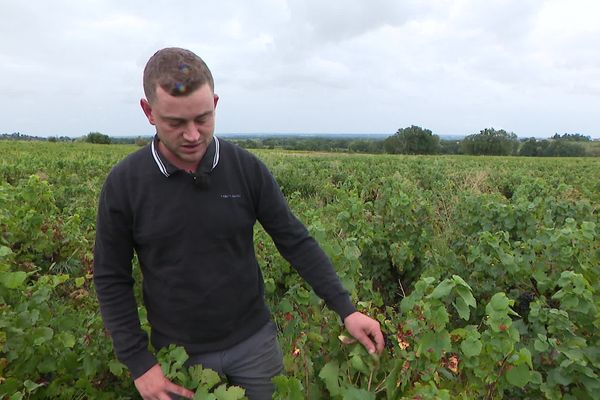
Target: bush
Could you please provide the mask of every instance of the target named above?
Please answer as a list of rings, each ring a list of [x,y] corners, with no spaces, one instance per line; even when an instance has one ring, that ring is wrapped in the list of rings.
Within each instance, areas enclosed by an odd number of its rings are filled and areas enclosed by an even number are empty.
[[[519,143],[515,133],[509,133],[504,130],[496,130],[493,128],[488,128],[483,130],[478,134],[470,135],[465,138],[462,143],[462,147],[465,154],[480,155],[512,155],[516,153]]]
[[[426,129],[413,125],[409,127],[400,129],[395,134],[384,141],[384,148],[387,153],[398,154],[436,154],[440,149],[439,138],[437,135],[433,135],[431,130]]]
[[[91,132],[85,137],[85,141],[89,143],[102,144],[110,144],[111,140],[109,136],[98,132]]]

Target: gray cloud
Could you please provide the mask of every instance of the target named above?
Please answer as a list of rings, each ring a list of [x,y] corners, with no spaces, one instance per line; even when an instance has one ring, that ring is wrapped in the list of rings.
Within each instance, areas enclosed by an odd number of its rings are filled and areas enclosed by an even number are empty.
[[[148,57],[159,48],[169,46],[188,47],[202,56],[213,69],[220,97],[218,130],[222,132],[266,131],[307,132],[394,132],[397,128],[417,123],[439,134],[472,133],[490,126],[502,127],[522,135],[543,135],[573,131],[600,137],[596,106],[600,96],[600,7],[592,0],[575,0],[568,2],[493,0],[488,2],[439,0],[398,2],[383,0],[275,0],[202,2],[161,0],[152,2],[101,0],[82,2],[59,0],[50,3],[8,2],[0,7],[0,132],[18,131],[42,135],[60,134],[81,135],[97,129],[113,135],[147,133],[151,131],[138,108],[141,91],[141,72]]]

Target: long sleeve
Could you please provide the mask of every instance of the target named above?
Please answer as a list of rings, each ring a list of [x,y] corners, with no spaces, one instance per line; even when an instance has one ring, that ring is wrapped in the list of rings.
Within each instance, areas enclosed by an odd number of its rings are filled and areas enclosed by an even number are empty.
[[[337,275],[331,262],[315,240],[310,235],[305,227],[292,213],[279,187],[271,174],[263,163],[258,160],[256,175],[258,182],[256,195],[256,203],[258,220],[272,238],[280,253],[298,272],[302,278],[308,282],[318,296],[325,300],[327,306],[336,312],[343,319],[356,310],[348,294]]]
[[[112,338],[117,358],[127,366],[135,379],[147,371],[156,361],[155,357],[148,351],[148,339],[146,333],[141,329],[133,287],[134,281],[132,274],[133,241],[132,236],[132,214],[127,206],[125,185],[116,184],[117,179],[112,172],[107,179],[101,192],[97,217],[96,238],[94,253],[94,281],[101,312],[106,327]]]

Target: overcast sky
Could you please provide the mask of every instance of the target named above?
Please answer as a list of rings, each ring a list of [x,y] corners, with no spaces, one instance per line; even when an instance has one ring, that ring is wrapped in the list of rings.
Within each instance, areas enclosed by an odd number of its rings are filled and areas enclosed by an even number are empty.
[[[187,47],[202,57],[211,68],[220,100],[217,110],[217,133],[393,133],[399,128],[417,124],[440,135],[477,133],[488,126],[514,132],[520,136],[548,137],[556,133],[580,133],[600,138],[600,1],[591,0],[538,1],[534,0],[401,1],[397,0],[257,0],[183,1],[75,0],[31,1],[0,0],[0,133],[80,136],[95,130],[112,136],[153,134],[138,104],[143,95],[141,78],[145,62],[157,49],[170,46]]]

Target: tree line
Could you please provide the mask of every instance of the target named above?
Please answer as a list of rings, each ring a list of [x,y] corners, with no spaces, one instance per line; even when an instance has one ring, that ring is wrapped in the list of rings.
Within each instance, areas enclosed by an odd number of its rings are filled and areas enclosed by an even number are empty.
[[[136,144],[140,146],[147,144],[152,140],[152,136],[144,137],[140,136],[134,137],[114,137],[98,132],[91,132],[81,137],[59,136],[42,137],[24,134],[17,132],[0,134],[0,140],[36,141],[59,142],[84,142],[96,144]]]
[[[556,134],[547,139],[529,138],[520,140],[515,133],[506,131],[502,129],[487,128],[476,134],[468,135],[464,139],[456,141],[448,141],[440,140],[439,136],[435,135],[429,130],[414,125],[409,127],[400,129],[393,135],[385,139],[383,144],[386,153],[399,154],[456,154],[479,155],[514,156],[562,157],[567,156],[600,156],[600,146],[595,146],[590,137],[579,134]]]
[[[590,136],[566,133],[562,135],[557,134],[547,139],[530,138],[526,139],[519,139],[515,133],[489,128],[482,130],[476,134],[469,135],[461,140],[444,140],[430,130],[413,125],[409,127],[399,129],[395,134],[383,139],[355,139],[345,138],[339,139],[289,136],[234,139],[232,140],[244,148],[265,149],[278,149],[308,151],[345,152],[357,153],[427,155],[444,154],[490,155],[507,156],[511,155],[526,156],[600,156],[600,144],[594,147]]]
[[[229,139],[242,147],[252,149],[277,149],[303,151],[342,152],[380,154],[400,154],[419,155],[450,154],[516,156],[558,157],[573,156],[600,156],[600,142],[592,142],[591,137],[576,133],[556,134],[547,139],[531,138],[519,139],[516,134],[502,129],[486,128],[475,134],[471,134],[460,140],[444,140],[430,130],[417,126],[412,126],[398,129],[396,133],[384,139],[368,139],[320,137],[282,136],[263,136]],[[0,135],[0,139],[17,140],[46,140],[51,142],[80,141],[97,144],[134,144],[142,146],[150,142],[153,137],[113,137],[97,132],[91,132],[79,138],[71,138],[67,136],[43,138],[16,133]]]

